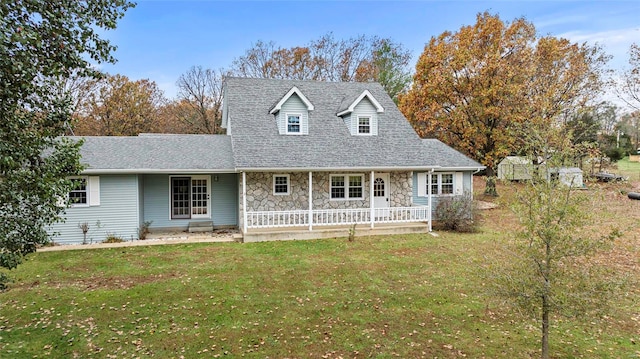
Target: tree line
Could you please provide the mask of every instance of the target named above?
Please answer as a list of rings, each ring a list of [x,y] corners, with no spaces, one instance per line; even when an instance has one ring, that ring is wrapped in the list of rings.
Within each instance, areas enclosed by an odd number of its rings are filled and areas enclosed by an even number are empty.
[[[73,135],[129,136],[147,132],[216,134],[221,132],[222,83],[225,76],[330,81],[374,81],[380,83],[394,100],[407,89],[411,79],[409,68],[410,52],[401,45],[390,39],[364,35],[347,39],[337,39],[329,33],[305,45],[288,48],[278,47],[275,42],[258,41],[242,55],[236,58],[229,69],[212,69],[194,65],[180,76],[175,84],[179,90],[175,99],[167,99],[155,83],[149,80],[131,80],[124,76],[104,74],[99,78],[92,78],[76,75],[71,79],[65,79],[61,84],[61,88],[72,94],[76,108],[71,126]]]

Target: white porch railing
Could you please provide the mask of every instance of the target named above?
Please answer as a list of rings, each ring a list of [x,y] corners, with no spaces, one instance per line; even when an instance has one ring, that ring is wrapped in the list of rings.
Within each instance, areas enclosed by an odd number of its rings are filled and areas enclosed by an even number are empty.
[[[251,211],[247,212],[247,228],[270,228],[304,226],[309,226],[309,210],[289,210],[285,211]],[[346,225],[355,224],[366,224],[371,223],[371,208],[360,208],[358,209],[327,209],[311,210],[312,226]],[[428,221],[429,207],[425,206],[417,206],[413,207],[400,207],[378,208],[374,209],[374,216],[373,223],[395,223]]]

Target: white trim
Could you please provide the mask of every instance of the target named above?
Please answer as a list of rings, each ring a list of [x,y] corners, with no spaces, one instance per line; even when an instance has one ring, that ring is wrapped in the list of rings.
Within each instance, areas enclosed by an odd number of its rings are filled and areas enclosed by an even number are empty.
[[[156,169],[139,168],[125,169],[87,169],[82,171],[82,175],[131,174],[159,174],[182,173],[201,174],[232,173],[253,172],[307,172],[311,171],[318,172],[338,172],[361,171],[367,171],[373,170],[385,172],[396,171],[429,171],[433,169],[437,169],[441,171],[478,171],[486,168],[484,167],[452,167],[430,166],[387,167],[280,167],[276,168],[270,167],[243,167],[223,169],[198,169],[178,168]]]
[[[309,231],[312,231],[313,223],[313,186],[312,177],[312,173],[311,170],[308,174],[308,213]]]
[[[88,176],[73,176],[68,178],[70,180],[84,180],[85,184],[85,190],[83,191],[72,189],[67,193],[66,200],[69,205],[69,207],[74,208],[90,207],[90,184]],[[70,194],[72,192],[85,192],[86,203],[71,203],[71,199]]]
[[[376,107],[376,112],[379,113],[383,113],[384,109],[368,90],[365,90],[355,101],[350,104],[350,105],[347,109],[337,113],[337,116],[341,117],[347,114],[352,113],[357,105],[358,104],[365,98],[363,97],[367,97],[372,104]]]
[[[432,212],[433,214],[432,199],[433,195],[431,191],[432,184],[431,181],[431,176],[434,172],[434,170],[432,170],[427,174],[428,180],[428,206],[429,210],[428,215],[428,232],[432,232]]]
[[[285,134],[290,135],[300,135],[304,134],[303,131],[303,127],[302,129],[304,118],[303,120],[303,116],[301,113],[297,113],[293,112],[295,113],[285,113],[285,119],[284,117],[285,127]],[[298,117],[298,123],[299,131],[297,132],[293,131],[289,131],[289,116],[296,117]]]
[[[273,195],[277,196],[281,196],[290,195],[291,191],[290,180],[290,175],[288,174],[274,174],[272,177],[272,191]],[[287,191],[285,192],[276,192],[276,177],[285,177],[286,179],[286,183]]]
[[[88,194],[88,206],[100,206],[100,176],[89,176],[87,184]]]
[[[355,135],[362,136],[372,136],[373,134],[373,126],[372,121],[373,123],[373,117],[370,115],[360,115],[356,116],[356,128]],[[369,132],[365,133],[364,132],[360,133],[360,119],[362,118],[366,118],[370,121],[368,121],[368,126]]]
[[[242,188],[243,218],[243,233],[247,233],[247,213],[246,184],[246,172],[242,172]]]
[[[276,112],[280,111],[283,104],[295,93],[303,102],[306,106],[308,111],[310,111],[314,110],[314,106],[313,105],[302,93],[296,86],[293,86],[285,95],[275,106],[269,113],[271,114],[275,114]]]
[[[443,196],[452,196],[456,195],[461,194],[456,192],[459,185],[461,189],[462,187],[462,172],[435,172],[432,169],[430,172],[417,174],[417,182],[418,188],[417,195],[418,197]],[[442,192],[442,175],[452,175],[452,192],[444,194]],[[437,184],[438,189],[434,194],[432,191],[431,186]],[[437,181],[434,183],[431,177],[433,175],[437,176]],[[457,184],[459,180],[461,183]],[[459,173],[460,176],[456,175]]]
[[[463,195],[464,189],[464,176],[462,172],[455,172],[454,175],[454,195]]]
[[[364,194],[365,186],[365,181],[364,174],[360,173],[335,173],[329,175],[329,197],[331,201],[337,201],[360,200],[364,200],[365,192]],[[332,198],[332,177],[344,176],[344,186],[342,187],[345,191],[345,198]],[[361,178],[362,187],[362,197],[349,197],[349,191],[350,187],[349,182],[349,177],[356,177],[356,176]]]
[[[168,209],[169,209],[168,217],[169,221],[175,221],[195,219],[212,219],[212,193],[211,189],[212,183],[212,179],[210,175],[192,174],[170,174],[168,183],[169,187],[169,205]],[[189,191],[190,195],[189,202],[189,218],[173,218],[173,200],[172,196],[173,190],[172,178],[179,178],[189,178]],[[195,215],[191,212],[193,208],[193,197],[191,196],[192,186],[192,179],[205,179],[207,182],[207,215]]]
[[[373,193],[374,193],[374,185],[375,171],[371,171],[369,180],[370,184],[369,194],[370,200],[370,225],[372,229],[374,228],[375,216],[375,205]]]

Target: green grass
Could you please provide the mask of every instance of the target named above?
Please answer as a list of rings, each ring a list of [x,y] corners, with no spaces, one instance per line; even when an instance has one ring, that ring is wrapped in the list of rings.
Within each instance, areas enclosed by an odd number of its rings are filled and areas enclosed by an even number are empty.
[[[484,233],[460,235],[446,233],[439,237],[420,235],[357,238],[353,243],[345,239],[247,244],[213,244],[134,247],[115,249],[36,253],[13,274],[16,281],[10,290],[0,296],[0,357],[181,357],[217,356],[280,357],[432,357],[451,358],[465,356],[473,358],[528,357],[537,355],[538,330],[534,322],[515,314],[506,307],[488,297],[484,289],[486,277],[479,268],[500,257],[499,243],[504,240],[500,233],[485,228]],[[638,352],[630,339],[638,340],[638,322],[592,319],[555,322],[551,346],[558,357],[638,357]]]
[[[618,171],[623,175],[629,177],[630,181],[636,181],[640,180],[640,162],[633,162],[629,161],[629,157],[626,157],[616,163]]]
[[[468,234],[442,233],[437,238],[426,234],[368,237],[359,237],[351,243],[346,238],[245,244],[229,243],[153,246],[36,253],[10,274],[15,281],[7,292],[0,294],[0,358],[70,358],[74,357],[121,358],[127,357],[188,358],[205,357],[310,358],[526,358],[538,356],[539,329],[536,321],[523,316],[489,294],[490,277],[485,269],[508,258],[504,250],[514,220],[506,209],[489,210],[480,233]],[[638,241],[637,229],[626,230],[615,255],[602,260],[617,264],[614,269],[628,274],[632,285],[627,296],[617,299],[609,316],[602,318],[553,319],[551,347],[554,358],[640,358],[640,335]],[[612,202],[593,209],[629,227],[640,218],[640,201],[625,201],[618,191],[612,190],[601,197]],[[632,213],[625,217],[616,213]]]

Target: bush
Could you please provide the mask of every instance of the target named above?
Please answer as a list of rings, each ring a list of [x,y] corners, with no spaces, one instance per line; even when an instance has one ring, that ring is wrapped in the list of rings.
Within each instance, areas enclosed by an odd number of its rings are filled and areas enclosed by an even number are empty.
[[[107,237],[103,242],[104,243],[121,243],[125,241],[120,237],[114,234],[108,232]]]
[[[465,193],[463,196],[441,197],[438,201],[435,212],[436,225],[438,229],[445,230],[449,230],[459,232],[475,232],[477,228],[477,222],[474,220],[477,215],[473,202],[472,197],[470,193]]]
[[[141,240],[145,240],[147,236],[150,232],[149,228],[153,221],[146,221],[142,223],[138,229],[138,239]]]

